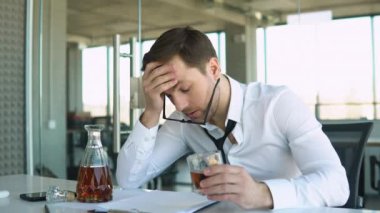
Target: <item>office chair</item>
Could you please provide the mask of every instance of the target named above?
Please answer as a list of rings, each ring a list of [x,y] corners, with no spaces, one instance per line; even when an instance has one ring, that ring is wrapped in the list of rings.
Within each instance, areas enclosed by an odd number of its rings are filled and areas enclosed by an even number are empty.
[[[363,122],[361,123],[330,124],[323,124],[322,129],[326,135],[327,135],[336,151],[340,159],[342,164],[346,170],[347,177],[349,183],[350,195],[346,204],[341,207],[348,208],[363,208],[363,197],[364,193],[359,195],[359,189],[360,181],[364,181],[359,177],[363,178],[363,173],[360,175],[361,172],[365,145],[371,132],[373,124],[372,122]]]

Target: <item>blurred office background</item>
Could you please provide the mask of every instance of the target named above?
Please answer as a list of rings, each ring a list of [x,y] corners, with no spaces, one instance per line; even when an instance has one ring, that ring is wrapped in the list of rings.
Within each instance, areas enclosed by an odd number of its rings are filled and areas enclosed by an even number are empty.
[[[369,156],[374,156],[380,161],[380,1],[375,0],[203,0],[0,0],[0,175],[17,174],[21,173],[71,179],[76,179],[78,166],[87,140],[83,124],[100,123],[106,126],[101,140],[109,156],[111,169],[115,171],[117,154],[113,150],[113,44],[112,39],[115,34],[121,35],[120,53],[134,55],[134,59],[127,57],[120,57],[120,137],[123,144],[142,109],[140,103],[141,99],[135,85],[140,74],[141,58],[161,33],[173,27],[189,25],[206,33],[214,45],[223,68],[223,72],[242,82],[260,81],[268,84],[286,85],[299,95],[321,121],[326,123],[369,120],[374,122],[374,127],[365,150],[363,190],[368,197],[378,197],[380,192],[378,184],[371,188]],[[188,186],[190,176],[176,167],[184,165],[178,164],[169,169],[154,185],[162,187]],[[380,169],[376,167],[372,179],[376,184],[380,177]],[[172,111],[173,107],[169,106],[167,110]]]

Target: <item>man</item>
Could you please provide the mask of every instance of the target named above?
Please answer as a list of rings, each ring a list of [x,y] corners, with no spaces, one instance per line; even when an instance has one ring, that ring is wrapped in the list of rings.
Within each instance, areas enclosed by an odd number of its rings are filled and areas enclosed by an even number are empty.
[[[239,83],[230,77],[221,73],[219,62],[211,43],[204,34],[189,27],[171,29],[160,36],[143,59],[143,84],[146,106],[144,111],[118,156],[117,178],[119,185],[125,188],[133,188],[138,187],[159,174],[166,168],[182,156],[194,152],[202,152],[220,149],[225,157],[226,164],[213,166],[204,170],[204,174],[207,178],[201,181],[201,193],[213,200],[230,201],[245,209],[258,208],[279,208],[313,206],[339,206],[345,204],[349,195],[349,189],[345,171],[329,140],[321,130],[321,125],[298,98],[285,87],[277,87],[254,83],[246,85]],[[158,130],[160,114],[163,110],[164,96],[168,97],[177,109]]]

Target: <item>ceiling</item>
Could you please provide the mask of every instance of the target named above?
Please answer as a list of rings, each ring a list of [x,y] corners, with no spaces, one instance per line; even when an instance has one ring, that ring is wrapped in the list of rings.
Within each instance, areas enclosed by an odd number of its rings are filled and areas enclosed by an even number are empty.
[[[189,25],[194,27],[203,31],[213,31],[222,30],[229,25],[234,25],[244,27],[248,19],[250,19],[259,26],[267,26],[286,22],[286,16],[289,14],[296,14],[299,12],[309,12],[325,10],[331,10],[334,18],[380,14],[380,0],[141,0],[142,11],[141,28],[143,38],[152,38],[156,37],[164,31],[172,27]],[[68,42],[73,42],[84,43],[87,45],[97,45],[110,43],[114,34],[119,33],[125,41],[132,36],[136,36],[138,31],[138,0],[68,0],[67,17]]]

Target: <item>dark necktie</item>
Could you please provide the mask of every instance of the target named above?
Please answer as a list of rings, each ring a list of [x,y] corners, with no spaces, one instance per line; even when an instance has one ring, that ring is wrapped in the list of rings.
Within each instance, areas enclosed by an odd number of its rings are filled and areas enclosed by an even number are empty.
[[[205,132],[208,136],[214,143],[216,145],[217,149],[221,151],[222,156],[224,164],[228,163],[227,162],[225,153],[223,147],[225,141],[228,136],[232,131],[234,128],[236,124],[236,121],[230,120],[229,119],[226,128],[225,133],[221,138],[217,139],[216,139],[204,128],[203,128]]]

